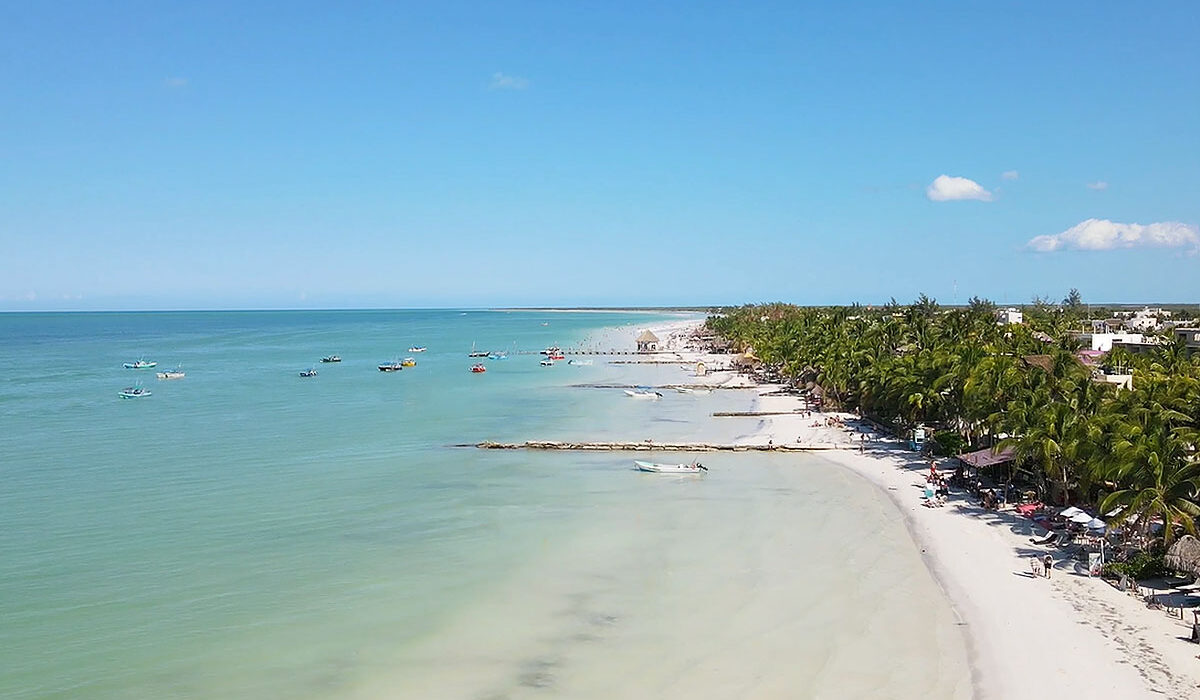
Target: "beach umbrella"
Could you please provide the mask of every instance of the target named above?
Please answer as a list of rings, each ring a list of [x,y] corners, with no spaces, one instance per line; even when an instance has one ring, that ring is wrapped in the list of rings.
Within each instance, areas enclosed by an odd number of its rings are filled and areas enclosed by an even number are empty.
[[[1175,571],[1188,573],[1200,578],[1200,540],[1190,535],[1183,535],[1172,544],[1165,557],[1164,561],[1167,567]]]
[[[1072,506],[1065,509],[1058,514],[1061,516],[1067,518],[1072,518],[1078,515],[1082,514],[1086,514],[1085,511],[1073,506]]]

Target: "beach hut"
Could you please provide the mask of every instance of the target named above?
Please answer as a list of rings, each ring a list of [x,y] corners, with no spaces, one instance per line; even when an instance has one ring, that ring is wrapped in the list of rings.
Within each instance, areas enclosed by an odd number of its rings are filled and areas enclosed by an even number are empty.
[[[649,330],[645,330],[636,338],[637,352],[655,352],[658,350],[659,338]]]
[[[1165,557],[1164,562],[1168,568],[1180,572],[1187,573],[1200,578],[1200,540],[1191,535],[1184,535],[1172,544]]]

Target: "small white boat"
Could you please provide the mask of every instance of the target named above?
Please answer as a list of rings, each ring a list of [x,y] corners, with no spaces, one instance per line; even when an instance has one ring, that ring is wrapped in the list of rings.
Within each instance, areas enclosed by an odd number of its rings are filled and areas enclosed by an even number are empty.
[[[677,387],[676,392],[684,394],[694,394],[698,395],[707,394],[711,394],[713,390],[706,388]]]
[[[637,471],[659,473],[684,474],[707,472],[707,468],[697,461],[692,463],[676,464],[653,463],[636,460],[634,461]]]
[[[390,362],[377,365],[380,372],[393,372],[402,370],[403,366],[401,362],[397,360]]]
[[[339,363],[342,361],[339,355],[330,355],[324,357],[319,360],[323,363]]]
[[[185,373],[179,368],[156,373],[156,378],[165,380],[172,379],[181,379],[185,377]]]
[[[157,366],[157,362],[153,361],[147,361],[143,359],[140,359],[134,362],[123,364],[124,368],[129,369],[134,369],[136,370],[153,368]]]
[[[638,387],[635,389],[625,389],[624,393],[631,398],[655,400],[662,398],[662,394],[647,387]]]
[[[568,360],[568,364],[574,366],[590,366],[594,364],[594,361],[591,359],[572,359]]]
[[[120,398],[125,399],[139,398],[149,396],[153,393],[141,387],[127,387],[119,392]]]
[[[428,348],[424,346],[413,346],[408,349],[409,352],[416,353],[425,352]]]
[[[540,361],[540,366],[552,366],[556,364],[556,361],[551,359],[544,359]]]
[[[318,372],[313,368],[309,368],[309,369],[299,372],[299,376],[307,378],[317,376]]]

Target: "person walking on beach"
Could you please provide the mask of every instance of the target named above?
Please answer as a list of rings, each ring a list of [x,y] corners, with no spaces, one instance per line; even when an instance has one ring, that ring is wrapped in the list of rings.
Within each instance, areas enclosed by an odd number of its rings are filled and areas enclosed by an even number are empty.
[[[866,438],[865,434],[860,434],[860,454],[865,454],[865,442]]]
[[[1049,579],[1051,575],[1051,571],[1053,564],[1053,558],[1051,554],[1046,554],[1043,559],[1045,575]]]

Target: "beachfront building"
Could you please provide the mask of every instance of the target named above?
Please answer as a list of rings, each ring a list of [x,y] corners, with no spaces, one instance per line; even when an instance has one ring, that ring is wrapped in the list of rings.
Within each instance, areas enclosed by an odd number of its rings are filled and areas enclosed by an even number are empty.
[[[1175,328],[1174,333],[1176,338],[1184,343],[1191,354],[1200,350],[1200,327],[1189,327],[1185,328]]]
[[[1090,332],[1092,333],[1076,333],[1075,338],[1087,349],[1107,352],[1112,350],[1114,342],[1127,343],[1144,343],[1143,334],[1135,333]]]
[[[1159,337],[1149,336],[1151,337],[1144,337],[1140,342],[1128,341],[1114,341],[1112,345],[1112,349],[1121,349],[1134,354],[1138,354],[1147,353],[1162,346]]]
[[[998,325],[1009,325],[1016,324],[1018,325],[1023,323],[1023,312],[1013,307],[1009,307],[1004,309],[997,309],[995,313]]]
[[[1109,372],[1101,370],[1093,370],[1092,380],[1097,383],[1114,385],[1119,389],[1125,389],[1132,390],[1133,386],[1133,375],[1131,374]]]
[[[636,339],[637,351],[641,353],[648,352],[657,352],[660,341],[658,337],[649,330],[644,330]]]

